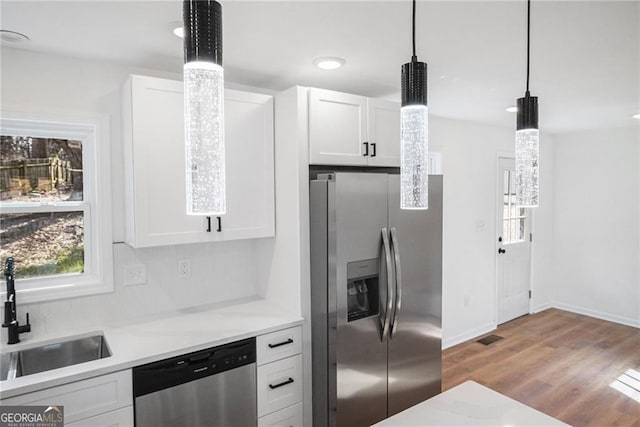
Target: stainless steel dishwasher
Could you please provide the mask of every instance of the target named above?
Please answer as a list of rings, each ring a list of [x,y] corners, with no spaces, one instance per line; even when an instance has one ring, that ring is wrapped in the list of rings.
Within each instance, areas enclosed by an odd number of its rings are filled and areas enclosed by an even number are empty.
[[[256,390],[256,349],[255,338],[244,340],[140,366],[133,369],[135,423],[136,427],[200,427],[219,426],[240,427],[257,425]]]

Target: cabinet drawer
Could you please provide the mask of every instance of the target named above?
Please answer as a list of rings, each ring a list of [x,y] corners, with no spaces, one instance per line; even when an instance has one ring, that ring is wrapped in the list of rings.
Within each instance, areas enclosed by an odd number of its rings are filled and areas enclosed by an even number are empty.
[[[69,427],[133,427],[134,423],[133,406],[129,406],[103,414],[66,424]]]
[[[17,396],[2,400],[2,405],[51,405],[64,406],[64,412],[65,424],[80,420],[132,405],[132,384],[131,369],[111,374],[92,378]]]
[[[258,417],[269,414],[302,401],[302,354],[257,367],[257,383]]]
[[[296,327],[263,335],[257,337],[257,364],[261,365],[301,353],[302,349],[302,330],[300,325]]]
[[[303,427],[303,403],[299,403],[265,416],[258,419],[258,427]]]

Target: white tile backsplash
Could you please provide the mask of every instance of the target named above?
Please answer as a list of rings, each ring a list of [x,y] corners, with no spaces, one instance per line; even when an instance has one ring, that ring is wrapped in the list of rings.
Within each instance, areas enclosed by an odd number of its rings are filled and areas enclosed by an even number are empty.
[[[256,295],[261,288],[258,265],[264,264],[259,260],[270,255],[252,240],[135,249],[123,243],[114,244],[114,292],[84,297],[28,304],[21,304],[18,294],[18,320],[23,324],[26,313],[30,313],[32,332],[21,338],[36,338],[40,335],[73,333],[77,329],[99,329],[108,323],[120,323],[189,307],[226,301]],[[146,284],[125,287],[123,283],[124,264],[144,264],[147,271],[147,280]],[[187,278],[180,278],[177,269],[177,259],[189,259],[191,263],[191,275]],[[4,350],[7,339],[7,330],[3,327],[1,341]],[[20,277],[16,277],[16,289],[20,289]]]

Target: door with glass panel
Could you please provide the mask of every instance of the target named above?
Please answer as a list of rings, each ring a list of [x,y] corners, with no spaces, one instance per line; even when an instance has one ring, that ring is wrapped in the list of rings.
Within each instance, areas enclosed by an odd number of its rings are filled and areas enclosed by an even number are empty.
[[[500,324],[529,313],[530,283],[530,252],[531,248],[530,235],[530,209],[519,207],[516,203],[515,174],[515,163],[513,158],[498,158],[498,192],[496,265],[497,269],[496,281],[497,289],[497,323]]]

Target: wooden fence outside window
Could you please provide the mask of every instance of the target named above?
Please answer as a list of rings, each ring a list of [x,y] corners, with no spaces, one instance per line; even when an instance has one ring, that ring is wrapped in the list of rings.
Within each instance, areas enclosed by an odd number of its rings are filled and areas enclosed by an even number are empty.
[[[28,194],[32,192],[47,192],[56,189],[72,189],[75,182],[82,183],[82,169],[72,169],[69,161],[61,160],[55,156],[51,158],[15,160],[4,160],[0,161],[0,191],[2,194],[2,199],[9,197]]]

